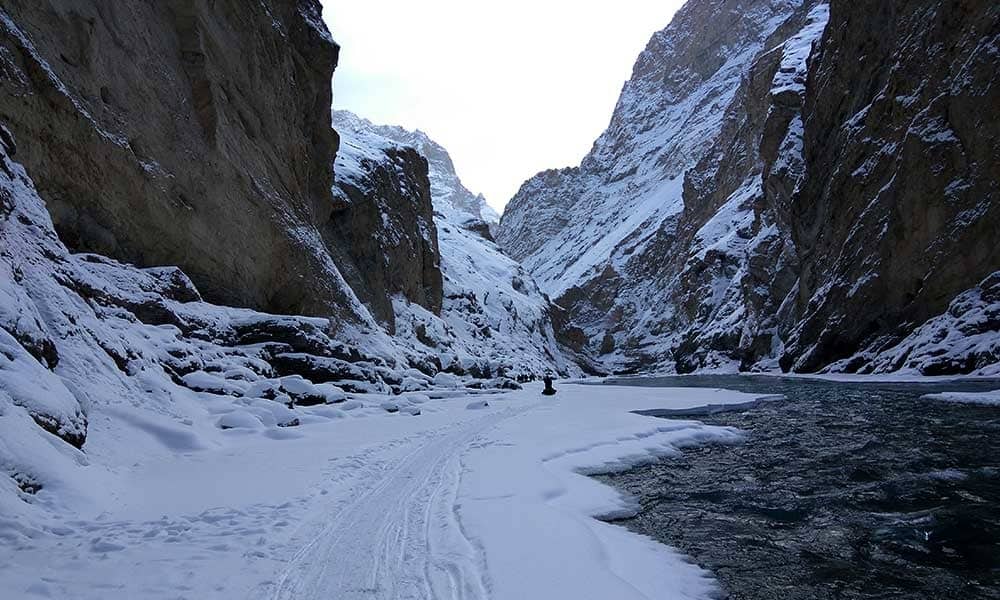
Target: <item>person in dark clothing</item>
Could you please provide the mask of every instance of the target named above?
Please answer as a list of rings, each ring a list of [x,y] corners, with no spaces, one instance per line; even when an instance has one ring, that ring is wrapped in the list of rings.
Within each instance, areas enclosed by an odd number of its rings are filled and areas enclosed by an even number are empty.
[[[545,386],[544,390],[542,392],[543,395],[553,395],[557,392],[553,386],[553,378],[550,374],[546,374],[543,379]]]

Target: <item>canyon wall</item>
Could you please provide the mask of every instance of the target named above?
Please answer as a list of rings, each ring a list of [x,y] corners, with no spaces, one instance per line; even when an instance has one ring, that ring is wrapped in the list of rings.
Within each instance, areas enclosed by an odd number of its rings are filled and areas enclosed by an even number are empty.
[[[275,312],[332,315],[348,321],[360,320],[350,293],[325,247],[318,227],[329,219],[333,209],[331,164],[338,142],[330,126],[331,78],[339,51],[320,19],[320,5],[314,0],[270,0],[265,2],[174,0],[150,3],[61,0],[4,0],[0,14],[0,118],[21,143],[17,157],[34,179],[62,239],[74,250],[94,252],[143,266],[172,264],[182,267],[211,301]]]
[[[954,373],[990,371],[1000,359],[993,273],[1000,265],[991,232],[998,230],[997,118],[998,8],[986,2],[744,2],[691,0],[640,55],[607,130],[578,168],[544,172],[524,184],[502,219],[498,239],[510,254],[521,259],[568,314],[560,336],[611,371],[769,370]]]
[[[1000,267],[1000,247],[996,239],[1000,217],[1000,5],[987,1],[848,2],[835,0],[830,5],[830,24],[812,62],[805,108],[804,155],[806,176],[790,207],[791,229],[802,268],[797,300],[805,315],[789,342],[783,362],[789,369],[812,370],[839,359],[848,370],[865,369],[871,356],[889,348],[923,322],[945,311],[957,294],[974,287]]]
[[[357,198],[356,204],[381,207],[367,230],[367,239],[358,243],[385,247],[381,265],[371,265],[369,273],[405,263],[405,257],[395,253],[441,257],[431,276],[414,267],[399,274],[418,287],[431,280],[441,301],[434,305],[420,300],[428,295],[397,293],[386,306],[397,343],[415,355],[432,357],[436,367],[456,375],[499,376],[525,380],[549,371],[566,375],[578,373],[577,367],[563,356],[563,349],[555,339],[553,316],[557,311],[528,272],[500,250],[489,234],[493,213],[481,195],[471,193],[462,182],[446,149],[422,132],[374,124],[347,111],[335,111],[334,122],[343,139],[336,170],[337,186]],[[408,176],[419,163],[423,177],[417,181]],[[345,270],[349,282],[352,278],[351,271]],[[425,249],[432,243],[436,252]],[[371,192],[357,194],[370,186]]]

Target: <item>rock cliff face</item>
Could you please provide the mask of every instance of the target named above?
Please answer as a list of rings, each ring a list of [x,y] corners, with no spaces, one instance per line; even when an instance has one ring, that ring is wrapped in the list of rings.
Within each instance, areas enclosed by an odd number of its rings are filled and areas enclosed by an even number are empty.
[[[350,113],[336,112],[335,126],[342,132],[341,148],[336,160],[335,209],[322,231],[346,279],[373,314],[392,333],[396,333],[392,298],[398,295],[425,308],[435,314],[440,314],[442,302],[442,281],[437,231],[435,227],[427,160],[415,148],[391,142],[373,131]]]
[[[609,370],[744,370],[767,369],[875,371],[964,372],[986,369],[994,362],[998,325],[991,318],[991,274],[1000,264],[990,233],[999,227],[996,157],[998,9],[987,3],[917,2],[903,6],[874,2],[721,2],[691,0],[639,58],[608,129],[579,168],[543,173],[525,184],[502,218],[498,240],[533,272],[568,313],[561,335],[598,357]],[[970,319],[956,313],[956,305],[975,311],[982,318]],[[944,335],[946,322],[957,328]]]
[[[498,241],[514,256],[521,259],[568,314],[561,333],[568,342],[597,356],[611,370],[628,371],[657,366],[675,368],[676,355],[694,322],[716,322],[728,316],[716,313],[740,268],[741,249],[767,224],[754,222],[754,190],[748,174],[760,166],[754,147],[768,109],[771,81],[781,53],[773,50],[804,21],[804,8],[795,0],[690,1],[667,28],[654,36],[635,64],[632,79],[626,83],[610,124],[579,168],[545,172],[526,182],[502,216]],[[768,55],[760,66],[755,60],[763,54]]]
[[[863,351],[867,354],[890,348],[922,322],[945,311],[954,298],[1000,268],[1000,246],[996,239],[1000,215],[1000,5],[987,1],[848,2],[833,0],[825,41],[818,49],[809,74],[804,138],[805,178],[791,205],[792,234],[802,263],[798,300],[805,317],[790,339],[782,364],[797,370],[812,370]],[[845,370],[870,369],[865,355],[839,364]]]
[[[420,130],[412,131],[396,126],[383,126],[371,125],[372,129],[385,138],[415,149],[426,158],[429,166],[428,171],[435,213],[452,223],[460,224],[471,220],[480,221],[489,225],[495,225],[499,220],[499,215],[487,203],[482,194],[475,194],[466,188],[458,176],[451,157],[446,149]],[[334,121],[339,123],[338,114],[334,114]],[[347,119],[346,113],[342,118]]]
[[[525,379],[536,377],[547,371],[569,374],[578,372],[563,356],[554,334],[552,316],[554,309],[525,268],[503,254],[490,237],[489,226],[492,213],[482,197],[471,193],[460,181],[448,152],[425,134],[393,126],[378,126],[347,111],[335,111],[334,124],[343,137],[337,164],[337,185],[359,204],[367,202],[377,216],[366,231],[373,244],[384,246],[385,265],[410,265],[402,275],[425,282],[434,281],[437,304],[423,302],[430,294],[397,293],[387,300],[397,342],[416,356],[432,356],[436,367],[455,374]],[[422,276],[419,257],[439,256],[441,264]],[[410,177],[416,164],[422,177]],[[383,181],[386,185],[371,186],[373,181]]]
[[[268,0],[264,2],[176,0],[149,3],[60,0],[5,0],[0,11],[0,117],[23,144],[17,157],[35,179],[61,237],[74,250],[96,252],[140,265],[180,265],[210,300],[282,313],[335,315],[347,321],[363,320],[317,229],[330,220],[333,207],[330,165],[338,143],[329,121],[330,80],[339,52],[322,22],[317,0]]]

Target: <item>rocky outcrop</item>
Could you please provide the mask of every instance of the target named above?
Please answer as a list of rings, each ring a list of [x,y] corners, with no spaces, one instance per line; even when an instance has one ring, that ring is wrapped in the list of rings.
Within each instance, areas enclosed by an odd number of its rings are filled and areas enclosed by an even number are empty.
[[[0,12],[0,116],[17,139],[26,141],[16,156],[35,179],[62,239],[74,250],[94,252],[144,266],[171,264],[183,267],[209,300],[281,313],[333,315],[347,321],[363,320],[318,231],[333,214],[330,165],[338,143],[329,121],[330,80],[339,52],[322,22],[317,0],[267,0],[263,2],[182,0],[146,3],[63,0],[8,0]]]
[[[927,321],[894,346],[863,351],[830,366],[829,370],[845,370],[849,368],[865,373],[891,373],[901,369],[929,376],[944,376],[971,373],[993,376],[1000,374],[1000,271],[992,274],[976,286],[958,295],[945,312]]]
[[[392,126],[379,126],[346,111],[335,111],[333,120],[343,139],[337,165],[337,186],[348,194],[346,211],[372,210],[375,216],[367,233],[375,258],[389,257],[384,263],[409,266],[405,274],[418,286],[434,281],[437,303],[427,303],[428,293],[411,293],[402,287],[377,314],[389,311],[397,343],[416,356],[428,356],[435,369],[481,378],[504,377],[525,380],[535,378],[548,371],[570,374],[577,372],[573,364],[565,359],[553,332],[553,307],[524,268],[504,254],[490,238],[488,221],[492,215],[482,196],[474,195],[463,185],[446,150],[423,133]],[[422,271],[422,257],[440,257],[432,272]],[[421,177],[411,177],[413,165]],[[418,152],[429,152],[426,161]]]
[[[333,250],[344,275],[360,298],[390,333],[395,333],[393,298],[399,296],[436,314],[440,313],[443,294],[437,231],[435,227],[427,160],[412,147],[393,143],[375,132],[356,116],[341,111],[336,113],[335,124],[342,133],[342,144],[336,163],[335,210],[322,230],[329,247]]]
[[[892,346],[929,318],[942,313],[959,293],[976,285],[1000,266],[1000,246],[995,242],[1000,220],[1000,82],[1000,7],[995,2],[926,0],[902,3],[832,1],[830,8],[830,24],[809,73],[804,142],[806,177],[791,206],[792,232],[802,268],[797,300],[805,317],[790,339],[782,360],[784,367],[808,372],[861,351],[878,351]],[[847,370],[866,369],[864,359],[842,365]]]
[[[449,222],[459,224],[470,221],[495,225],[499,220],[499,216],[486,201],[482,194],[475,194],[466,188],[459,177],[449,152],[425,133],[419,130],[411,131],[398,126],[367,124],[380,136],[416,150],[428,161],[428,172],[434,208],[435,212]],[[334,113],[334,121],[351,119],[352,115],[344,111]]]

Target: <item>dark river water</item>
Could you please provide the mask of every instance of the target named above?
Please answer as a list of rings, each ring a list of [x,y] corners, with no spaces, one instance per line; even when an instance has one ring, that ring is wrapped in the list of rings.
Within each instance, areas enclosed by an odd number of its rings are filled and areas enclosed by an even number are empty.
[[[786,399],[739,411],[694,418],[707,423],[737,427],[748,433],[744,444],[712,445],[686,450],[682,456],[600,479],[634,496],[642,506],[638,516],[617,523],[678,548],[714,574],[722,586],[721,597],[733,600],[918,599],[1000,599],[1000,408],[920,400],[922,394],[940,391],[984,391],[1000,388],[1000,380],[937,384],[837,383],[768,377],[707,376],[617,380],[618,385],[719,387],[755,393],[784,394]]]

